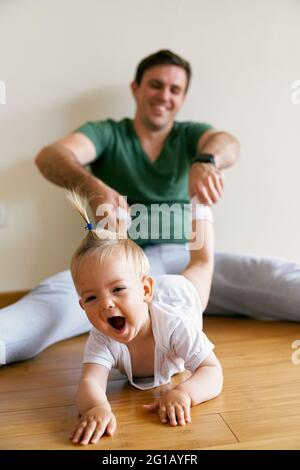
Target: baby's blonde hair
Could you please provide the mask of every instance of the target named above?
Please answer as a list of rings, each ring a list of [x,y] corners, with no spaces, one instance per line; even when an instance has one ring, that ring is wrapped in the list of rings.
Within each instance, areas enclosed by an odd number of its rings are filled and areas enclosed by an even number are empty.
[[[131,258],[137,274],[142,277],[149,275],[150,269],[148,260],[142,249],[133,241],[120,233],[114,232],[101,228],[92,229],[91,224],[86,235],[74,253],[71,260],[71,272],[74,283],[78,277],[78,274],[81,262],[89,256],[97,256],[99,263],[109,261],[115,255],[126,254],[126,259]],[[70,201],[72,206],[78,211],[88,226],[91,223],[87,211],[87,198],[77,190],[66,190],[66,198]]]

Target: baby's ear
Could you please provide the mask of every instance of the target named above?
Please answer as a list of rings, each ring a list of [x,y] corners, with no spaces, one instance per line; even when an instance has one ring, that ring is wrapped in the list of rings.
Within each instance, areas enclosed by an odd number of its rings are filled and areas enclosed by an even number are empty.
[[[144,301],[148,303],[152,300],[154,292],[154,280],[152,276],[144,276],[143,281],[144,297]]]

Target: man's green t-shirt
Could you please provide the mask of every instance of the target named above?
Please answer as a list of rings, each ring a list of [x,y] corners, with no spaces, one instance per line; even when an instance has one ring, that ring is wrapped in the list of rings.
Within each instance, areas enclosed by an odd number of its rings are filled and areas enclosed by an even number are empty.
[[[151,161],[143,149],[136,133],[131,119],[126,118],[120,121],[108,120],[96,122],[88,122],[75,131],[84,134],[92,141],[96,149],[96,158],[90,165],[92,173],[117,191],[123,196],[127,196],[127,201],[130,206],[133,222],[128,235],[142,246],[153,243],[186,243],[189,236],[190,224],[186,205],[189,204],[188,185],[188,177],[192,159],[197,154],[197,144],[200,138],[211,126],[204,123],[182,122],[175,122],[161,152],[155,161]]]

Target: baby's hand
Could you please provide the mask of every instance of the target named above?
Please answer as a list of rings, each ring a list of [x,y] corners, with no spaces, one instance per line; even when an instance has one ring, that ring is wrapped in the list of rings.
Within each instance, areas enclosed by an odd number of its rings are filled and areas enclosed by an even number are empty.
[[[74,444],[81,443],[82,445],[86,445],[89,443],[93,444],[98,442],[98,441],[105,432],[110,436],[112,436],[116,429],[116,419],[110,408],[110,407],[101,406],[92,408],[84,413],[80,418],[80,419],[72,433],[70,439]]]
[[[191,399],[189,395],[185,392],[181,390],[173,389],[165,394],[157,400],[150,404],[144,405],[142,406],[149,411],[159,409],[159,413],[160,419],[162,424],[169,422],[171,426],[184,425],[191,421],[190,414]]]

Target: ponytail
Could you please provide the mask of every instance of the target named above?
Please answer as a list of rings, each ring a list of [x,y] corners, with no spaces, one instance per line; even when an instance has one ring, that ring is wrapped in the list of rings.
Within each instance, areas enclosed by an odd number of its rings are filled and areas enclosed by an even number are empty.
[[[91,222],[87,210],[87,198],[75,189],[66,190],[66,196],[72,206],[81,216],[85,222],[88,232],[73,255],[71,262],[71,271],[73,280],[77,278],[80,262],[89,255],[97,255],[99,262],[110,259],[115,254],[121,251],[125,252],[126,256],[131,256],[135,264],[136,268],[141,275],[148,275],[150,269],[148,260],[142,249],[134,242],[121,233],[101,228],[95,228]]]

